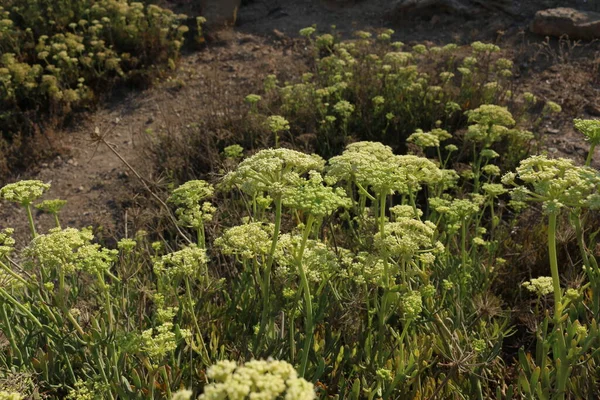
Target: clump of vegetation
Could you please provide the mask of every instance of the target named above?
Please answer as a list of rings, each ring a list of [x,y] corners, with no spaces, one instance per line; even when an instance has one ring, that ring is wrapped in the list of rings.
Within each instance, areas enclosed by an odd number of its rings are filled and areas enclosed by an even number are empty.
[[[469,130],[481,153],[466,171],[453,171],[455,151],[442,158],[427,158],[416,154],[398,155],[382,143],[365,141],[349,144],[343,153],[329,159],[284,148],[261,150],[234,165],[215,186],[201,180],[190,181],[175,189],[169,200],[186,235],[177,242],[152,241],[145,231],[119,241],[115,250],[96,242],[92,231],[61,227],[58,216],[56,229],[38,233],[31,212],[49,186],[38,181],[20,181],[0,189],[1,198],[22,205],[28,212],[32,241],[20,251],[9,228],[0,233],[0,328],[8,340],[0,355],[2,371],[18,371],[36,382],[9,394],[22,399],[35,389],[55,398],[151,398],[253,398],[284,399],[341,398],[451,398],[458,394],[466,398],[588,398],[598,396],[597,368],[600,333],[595,317],[600,310],[600,275],[585,216],[600,205],[600,172],[587,166],[578,166],[569,160],[530,155],[513,171],[501,171],[501,155],[492,150],[493,137],[509,132],[514,118],[503,106],[486,105],[469,112]],[[502,344],[515,330],[515,324],[494,287],[507,262],[505,243],[519,212],[531,203],[540,203],[548,221],[547,237],[549,276],[534,277],[523,285],[533,298],[530,311],[537,323],[530,337],[537,342],[535,352],[523,347],[516,358],[507,358]],[[581,286],[563,287],[555,237],[566,213],[576,233],[586,282]],[[417,132],[410,141],[424,147],[436,147],[453,136],[443,131]],[[38,207],[57,216],[65,203],[46,200]],[[228,215],[243,215],[235,224],[218,227],[216,238],[207,234],[207,228],[230,221]],[[231,161],[239,159],[241,148],[232,145],[223,153]],[[511,213],[501,204],[510,199]],[[250,361],[272,357],[281,361]]]
[[[52,121],[57,122],[68,116],[72,110],[93,104],[116,81],[142,82],[148,80],[159,68],[175,66],[187,28],[181,21],[186,17],[160,7],[127,0],[80,0],[74,1],[10,0],[0,7],[0,109],[4,110],[0,115],[0,132],[3,141],[17,145],[19,136],[29,137],[37,130],[41,130]]]
[[[574,121],[590,142],[590,155],[584,167],[565,159],[529,154],[541,118],[561,108],[550,102],[534,115],[535,96],[510,92],[510,61],[497,57],[498,47],[475,42],[468,51],[450,45],[440,49],[416,45],[407,52],[386,30],[373,39],[369,32],[358,32],[356,41],[339,43],[333,34],[315,36],[314,28],[301,31],[313,45],[315,72],[303,76],[303,83],[279,86],[275,77],[267,77],[264,94],[246,96],[248,128],[238,144],[219,142],[223,150],[208,156],[220,175],[214,181],[190,180],[175,188],[163,204],[172,207],[179,236],[156,236],[140,230],[110,246],[97,239],[94,230],[61,226],[60,210],[69,205],[58,199],[41,200],[50,185],[37,181],[20,181],[1,188],[0,197],[24,207],[32,241],[17,244],[9,227],[0,232],[0,329],[6,339],[0,350],[0,377],[21,376],[23,384],[9,385],[0,378],[0,396],[19,399],[44,392],[49,398],[220,399],[404,398],[553,399],[598,397],[600,278],[596,256],[596,235],[591,231],[589,215],[600,206],[600,173],[590,166],[597,139],[597,121]],[[522,290],[531,323],[518,353],[506,349],[506,340],[524,327],[514,318],[497,282],[508,271],[513,271],[511,230],[518,224],[521,211],[541,205],[536,217],[547,235],[547,273],[515,283],[512,294]],[[578,253],[569,255],[574,265],[582,265],[581,285],[565,284],[556,237],[567,223],[574,232]],[[301,132],[316,131],[315,154],[290,148]],[[57,227],[45,232],[38,231],[32,208],[51,214]],[[263,141],[275,147],[255,149]]]
[[[392,41],[393,30],[385,30],[376,35],[363,31],[355,32],[356,40],[339,41],[335,34],[317,34],[316,28],[308,27],[299,32],[305,37],[314,56],[312,68],[297,81],[279,82],[274,75],[267,77],[264,84],[264,95],[251,97],[251,116],[258,119],[271,118],[270,114],[275,113],[287,119],[293,128],[285,139],[290,143],[307,132],[314,133],[314,147],[318,154],[329,156],[338,154],[350,140],[369,140],[380,141],[404,152],[405,139],[418,129],[428,130],[439,128],[453,132],[465,127],[470,121],[465,112],[486,104],[507,105],[520,121],[525,111],[532,112],[537,101],[526,102],[513,91],[512,78],[513,62],[502,56],[502,50],[497,45],[475,42],[468,49],[452,44],[433,46],[417,45],[410,47],[401,42]],[[545,114],[552,111],[550,107],[541,108]]]

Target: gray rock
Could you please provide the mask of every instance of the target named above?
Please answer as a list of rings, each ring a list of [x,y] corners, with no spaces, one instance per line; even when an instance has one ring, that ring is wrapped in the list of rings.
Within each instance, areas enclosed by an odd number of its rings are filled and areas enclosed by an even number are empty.
[[[591,40],[600,37],[600,13],[589,11],[580,11],[572,8],[560,7],[551,9],[541,10],[537,12],[531,26],[531,31],[539,35],[559,37],[567,34],[570,39],[578,39]]]

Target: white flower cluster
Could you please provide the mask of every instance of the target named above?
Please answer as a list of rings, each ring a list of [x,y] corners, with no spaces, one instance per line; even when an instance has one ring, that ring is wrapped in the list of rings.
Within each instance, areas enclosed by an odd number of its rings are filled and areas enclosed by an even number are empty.
[[[70,273],[81,270],[91,273],[102,273],[110,269],[118,254],[118,251],[104,248],[97,244],[92,244],[93,236],[91,230],[79,230],[72,228],[61,229],[55,228],[50,230],[48,234],[40,235],[33,239],[29,246],[24,249],[24,254],[32,260],[37,259],[45,268],[62,268],[65,273]]]
[[[443,179],[444,175],[440,169],[431,161],[425,158],[410,155],[400,156],[394,155],[390,147],[376,142],[357,142],[347,146],[343,154],[330,159],[327,175],[341,181],[353,182],[365,189],[370,188],[376,193],[385,195],[395,193],[406,194],[410,192],[417,192],[420,188],[420,184],[431,184],[439,182]]]
[[[180,337],[173,331],[174,326],[172,322],[165,322],[154,329],[150,329],[143,331],[141,336],[143,345],[143,351],[155,362],[159,361],[166,357],[170,352],[174,351],[177,347],[179,340],[187,338],[191,336],[191,331],[184,329],[178,329]]]
[[[158,275],[164,275],[169,279],[185,277],[190,278],[197,276],[201,269],[205,267],[208,261],[208,258],[204,249],[194,245],[190,245],[172,253],[167,254],[154,261],[154,272]]]
[[[541,202],[546,213],[555,213],[563,207],[585,207],[596,208],[600,207],[600,196],[597,191],[600,184],[600,174],[592,168],[576,166],[572,160],[562,158],[550,159],[545,156],[531,156],[521,162],[515,173],[505,174],[502,180],[504,184],[516,186],[511,193],[513,200],[520,202],[530,201]],[[525,184],[520,186],[514,181],[518,178]]]
[[[283,196],[286,190],[291,187],[295,187],[301,180],[301,175],[305,174],[312,170],[319,171],[323,169],[325,162],[322,158],[316,155],[309,155],[289,149],[280,148],[263,150],[244,160],[239,164],[236,170],[229,173],[223,178],[220,186],[227,191],[237,186],[244,192],[254,196],[266,192],[274,197]]]
[[[257,359],[238,366],[236,362],[224,360],[219,362],[208,369],[207,375],[213,382],[206,386],[199,400],[244,400],[248,399],[267,400],[311,400],[316,398],[313,385],[299,376],[291,365],[286,362],[273,360],[266,361]]]
[[[301,261],[308,280],[316,283],[320,282],[336,273],[341,273],[340,264],[336,255],[325,244],[320,241],[312,240],[307,240]],[[277,245],[275,255],[278,265],[275,271],[279,277],[284,278],[297,275],[296,271],[298,259],[298,254],[302,240],[300,235],[285,234],[280,236]]]
[[[246,224],[232,227],[227,229],[222,236],[215,240],[214,245],[220,248],[223,254],[240,256],[243,259],[251,259],[268,254],[271,244],[274,228],[274,224],[265,224],[261,222],[251,222]]]
[[[23,180],[4,186],[0,191],[0,198],[4,198],[6,200],[18,203],[24,206],[29,205],[35,200],[42,196],[51,186],[38,180]]]

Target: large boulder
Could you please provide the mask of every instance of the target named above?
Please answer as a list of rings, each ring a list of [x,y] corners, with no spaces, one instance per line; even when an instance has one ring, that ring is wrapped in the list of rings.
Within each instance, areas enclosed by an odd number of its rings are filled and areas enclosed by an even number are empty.
[[[567,34],[570,39],[578,39],[591,40],[596,38],[600,38],[600,13],[588,11],[580,11],[572,8],[561,7],[551,9],[541,10],[537,12],[531,26],[531,31],[539,35],[559,37]]]

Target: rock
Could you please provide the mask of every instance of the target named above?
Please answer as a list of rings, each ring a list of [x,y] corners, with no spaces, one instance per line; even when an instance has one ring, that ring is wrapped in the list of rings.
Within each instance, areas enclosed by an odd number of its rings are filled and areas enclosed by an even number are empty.
[[[200,0],[202,14],[207,20],[207,24],[212,27],[218,28],[219,27],[234,25],[236,21],[239,8],[241,4],[241,0]]]
[[[559,36],[568,35],[569,39],[578,39],[591,40],[600,37],[600,13],[589,11],[580,11],[572,8],[562,7],[543,10],[537,12],[531,26],[531,31],[539,35],[561,37]]]
[[[466,16],[475,16],[479,14],[483,11],[493,12],[497,13],[498,11],[507,13],[512,15],[514,13],[510,9],[511,2],[506,0],[397,0],[393,2],[393,12],[402,15],[416,15],[431,18],[441,13],[465,15]]]

